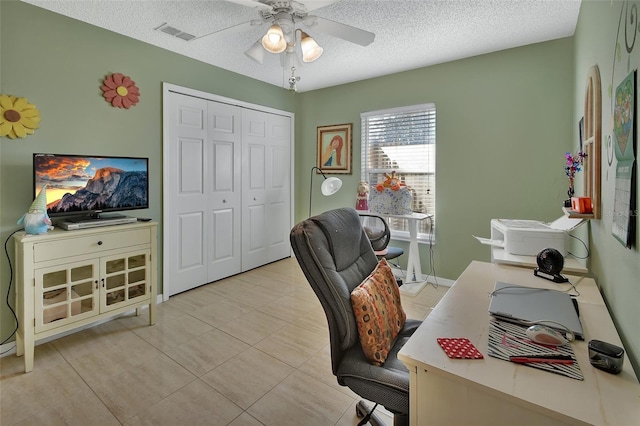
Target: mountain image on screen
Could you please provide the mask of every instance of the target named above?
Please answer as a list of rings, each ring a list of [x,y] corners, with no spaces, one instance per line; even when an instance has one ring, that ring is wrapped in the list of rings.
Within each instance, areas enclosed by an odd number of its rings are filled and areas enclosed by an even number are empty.
[[[47,205],[49,213],[61,213],[91,210],[110,210],[145,206],[147,198],[147,173],[142,171],[126,171],[112,167],[106,167],[97,170],[93,178],[88,180],[86,186],[73,194],[67,193],[60,199]]]

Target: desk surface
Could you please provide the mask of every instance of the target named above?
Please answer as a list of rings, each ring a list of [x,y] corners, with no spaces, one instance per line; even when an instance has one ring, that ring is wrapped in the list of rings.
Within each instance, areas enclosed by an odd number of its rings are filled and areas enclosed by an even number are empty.
[[[561,422],[576,423],[623,425],[640,424],[640,387],[626,354],[623,371],[615,376],[594,368],[588,361],[587,340],[598,339],[622,346],[619,337],[598,289],[593,279],[576,276],[569,277],[581,294],[578,298],[585,340],[572,343],[580,367],[584,376],[584,382],[487,356],[487,345],[490,319],[488,313],[489,293],[493,290],[496,280],[534,287],[565,289],[567,284],[557,284],[535,277],[529,269],[474,261],[468,267],[403,348],[398,355],[412,373],[417,371],[418,381],[422,372],[424,382],[430,379],[442,380],[473,389],[504,405],[515,405]],[[437,337],[468,337],[484,356],[482,360],[449,359],[436,341]],[[486,409],[487,418],[475,418],[477,424],[490,423],[492,410]],[[426,395],[417,395],[418,406]],[[464,416],[459,408],[453,418]],[[424,425],[424,418],[418,421]]]

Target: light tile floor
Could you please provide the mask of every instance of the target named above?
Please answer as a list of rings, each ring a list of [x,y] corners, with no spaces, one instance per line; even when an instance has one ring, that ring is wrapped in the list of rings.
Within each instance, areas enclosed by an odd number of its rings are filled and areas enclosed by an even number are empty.
[[[355,405],[360,398],[346,387],[339,386],[331,372],[328,330],[323,310],[294,259],[290,258],[180,294],[159,305],[156,324],[149,327],[146,309],[141,316],[129,315],[37,346],[33,371],[24,375],[22,358],[11,355],[0,359],[0,421],[2,425],[214,425],[248,426],[253,425],[356,425]],[[409,318],[425,318],[448,288],[429,285],[415,297],[403,296],[403,306]],[[393,423],[390,416],[386,416],[387,425]]]

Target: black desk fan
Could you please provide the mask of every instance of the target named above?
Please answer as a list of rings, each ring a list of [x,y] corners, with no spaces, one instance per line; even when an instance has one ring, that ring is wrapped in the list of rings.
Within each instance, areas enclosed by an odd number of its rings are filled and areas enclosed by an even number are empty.
[[[564,265],[564,257],[559,251],[553,248],[545,248],[538,253],[537,258],[537,263],[538,267],[534,271],[534,275],[558,283],[564,283],[569,281],[568,279],[560,274]]]

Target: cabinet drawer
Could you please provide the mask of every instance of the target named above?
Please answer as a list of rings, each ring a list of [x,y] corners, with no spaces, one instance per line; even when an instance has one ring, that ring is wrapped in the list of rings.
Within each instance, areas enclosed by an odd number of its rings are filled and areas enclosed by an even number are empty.
[[[149,244],[151,240],[150,230],[146,229],[134,230],[96,234],[62,239],[34,244],[34,261],[39,262],[80,255],[98,253],[109,250],[143,244]]]

